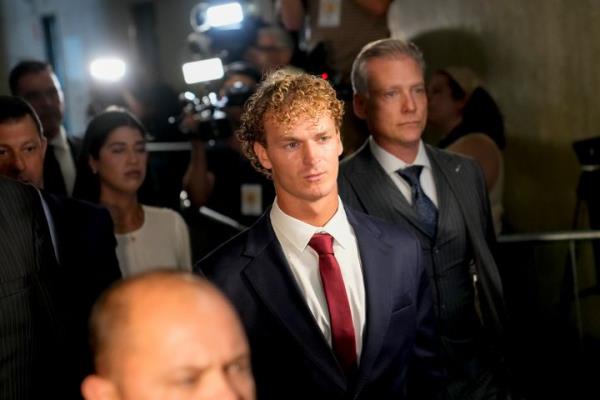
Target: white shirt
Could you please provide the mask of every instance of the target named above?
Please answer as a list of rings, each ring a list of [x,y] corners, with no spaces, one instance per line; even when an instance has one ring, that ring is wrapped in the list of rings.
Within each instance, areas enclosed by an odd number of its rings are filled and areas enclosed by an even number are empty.
[[[142,272],[162,268],[191,270],[191,254],[190,241],[187,226],[181,216],[171,209],[143,206],[144,215],[144,224],[137,230],[124,234],[115,234],[117,242],[116,254],[124,278]]]
[[[366,317],[365,290],[360,258],[355,233],[348,221],[342,202],[338,199],[338,209],[332,218],[322,227],[316,227],[289,216],[280,209],[275,199],[270,215],[275,234],[280,243],[293,275],[308,306],[327,342],[332,345],[330,320],[327,302],[322,286],[319,269],[319,255],[307,244],[315,233],[327,233],[334,237],[334,253],[340,267],[351,311],[356,341],[357,359],[360,359]]]
[[[420,141],[417,156],[412,164],[408,164],[390,153],[377,144],[371,135],[369,139],[370,150],[376,159],[410,204],[412,204],[411,188],[407,181],[400,176],[396,171],[414,165],[419,165],[424,166],[420,175],[420,181],[423,191],[432,201],[438,208],[438,203],[437,192],[433,178],[431,164],[422,141]]]
[[[59,165],[67,191],[68,196],[72,196],[76,175],[76,170],[75,163],[73,159],[64,128],[61,126],[59,133],[53,139],[48,142],[49,145],[53,146],[55,157]]]

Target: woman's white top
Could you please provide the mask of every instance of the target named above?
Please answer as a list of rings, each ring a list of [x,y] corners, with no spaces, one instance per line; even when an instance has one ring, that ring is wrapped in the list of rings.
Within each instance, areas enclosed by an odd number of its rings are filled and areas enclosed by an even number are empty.
[[[178,213],[170,209],[147,206],[143,205],[144,223],[139,229],[125,234],[115,234],[117,242],[116,252],[123,277],[126,277],[150,270],[167,268],[172,269],[191,270],[191,254],[189,234],[186,223]]]

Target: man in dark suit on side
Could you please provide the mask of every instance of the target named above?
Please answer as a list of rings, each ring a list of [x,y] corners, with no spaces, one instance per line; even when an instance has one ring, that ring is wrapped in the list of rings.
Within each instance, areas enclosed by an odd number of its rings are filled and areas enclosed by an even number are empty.
[[[9,84],[12,95],[21,97],[31,104],[41,121],[44,135],[48,142],[48,148],[44,162],[44,188],[51,193],[68,196],[72,195],[76,174],[76,164],[80,146],[79,141],[68,135],[63,126],[64,106],[64,95],[59,81],[50,64],[42,61],[32,60],[19,62],[11,71],[9,77]]]
[[[247,103],[238,134],[245,152],[256,168],[272,177],[277,197],[271,208],[252,227],[231,240],[199,262],[195,268],[223,290],[237,308],[249,337],[258,399],[405,399],[408,393],[419,398],[428,398],[435,389],[442,374],[438,362],[432,310],[432,299],[427,276],[421,266],[422,256],[419,242],[407,229],[386,223],[345,207],[339,198],[337,188],[338,158],[342,151],[339,129],[344,108],[328,82],[315,76],[279,71],[267,77]]]
[[[115,253],[116,242],[114,237],[112,221],[107,210],[91,204],[41,191],[38,195],[43,206],[52,238],[54,267],[46,270],[44,283],[48,289],[48,295],[53,305],[56,327],[60,334],[58,339],[64,346],[56,345],[63,350],[54,363],[61,372],[55,385],[63,384],[68,391],[68,398],[78,397],[80,380],[92,370],[92,363],[87,344],[87,321],[92,305],[102,291],[121,276]],[[0,175],[31,184],[39,189],[43,188],[45,139],[40,122],[31,106],[21,98],[0,95]],[[31,320],[37,325],[36,315],[31,315]]]
[[[47,281],[48,271],[55,269],[56,265],[50,236],[41,203],[39,194],[35,188],[0,176],[0,338],[0,398],[11,400],[24,400],[47,397],[44,391],[55,376],[56,366],[54,356],[60,334],[59,325],[55,323],[57,317]]]
[[[427,104],[422,53],[415,46],[395,39],[385,39],[367,44],[358,55],[353,66],[354,112],[361,118],[366,120],[371,136],[357,152],[341,163],[339,181],[340,194],[345,203],[371,215],[385,219],[414,232],[421,240],[426,254],[428,273],[431,279],[444,357],[448,371],[448,391],[450,399],[503,399],[508,397],[501,353],[505,315],[501,279],[489,246],[495,241],[483,175],[480,166],[472,160],[423,144],[421,137],[427,118]]]

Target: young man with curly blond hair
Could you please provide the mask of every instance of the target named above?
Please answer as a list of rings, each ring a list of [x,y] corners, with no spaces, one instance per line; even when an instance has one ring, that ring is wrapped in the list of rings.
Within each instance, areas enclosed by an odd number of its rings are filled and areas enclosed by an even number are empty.
[[[257,168],[272,178],[277,196],[271,208],[250,228],[222,246],[197,264],[196,269],[220,287],[237,308],[249,337],[258,399],[404,399],[411,393],[420,398],[426,398],[436,390],[440,372],[434,331],[431,294],[427,277],[422,266],[421,244],[408,231],[344,207],[337,190],[338,158],[342,151],[340,128],[343,107],[329,83],[315,76],[279,71],[269,76],[247,102],[238,134],[246,154]]]

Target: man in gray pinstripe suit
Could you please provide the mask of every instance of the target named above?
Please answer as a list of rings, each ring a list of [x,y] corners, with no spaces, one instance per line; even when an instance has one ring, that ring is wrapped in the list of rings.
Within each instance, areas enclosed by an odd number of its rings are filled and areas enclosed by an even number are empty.
[[[434,300],[448,373],[447,397],[451,399],[509,399],[503,364],[501,347],[505,314],[501,280],[489,246],[494,240],[488,200],[482,170],[473,160],[436,149],[423,143],[421,137],[427,118],[427,102],[423,71],[424,65],[422,55],[416,46],[394,39],[383,39],[366,45],[355,60],[352,73],[355,113],[367,122],[371,136],[355,154],[342,162],[338,181],[341,198],[349,205],[369,214],[380,217],[411,229],[420,239],[429,262],[427,268],[434,290]],[[412,170],[413,180],[408,178]]]

